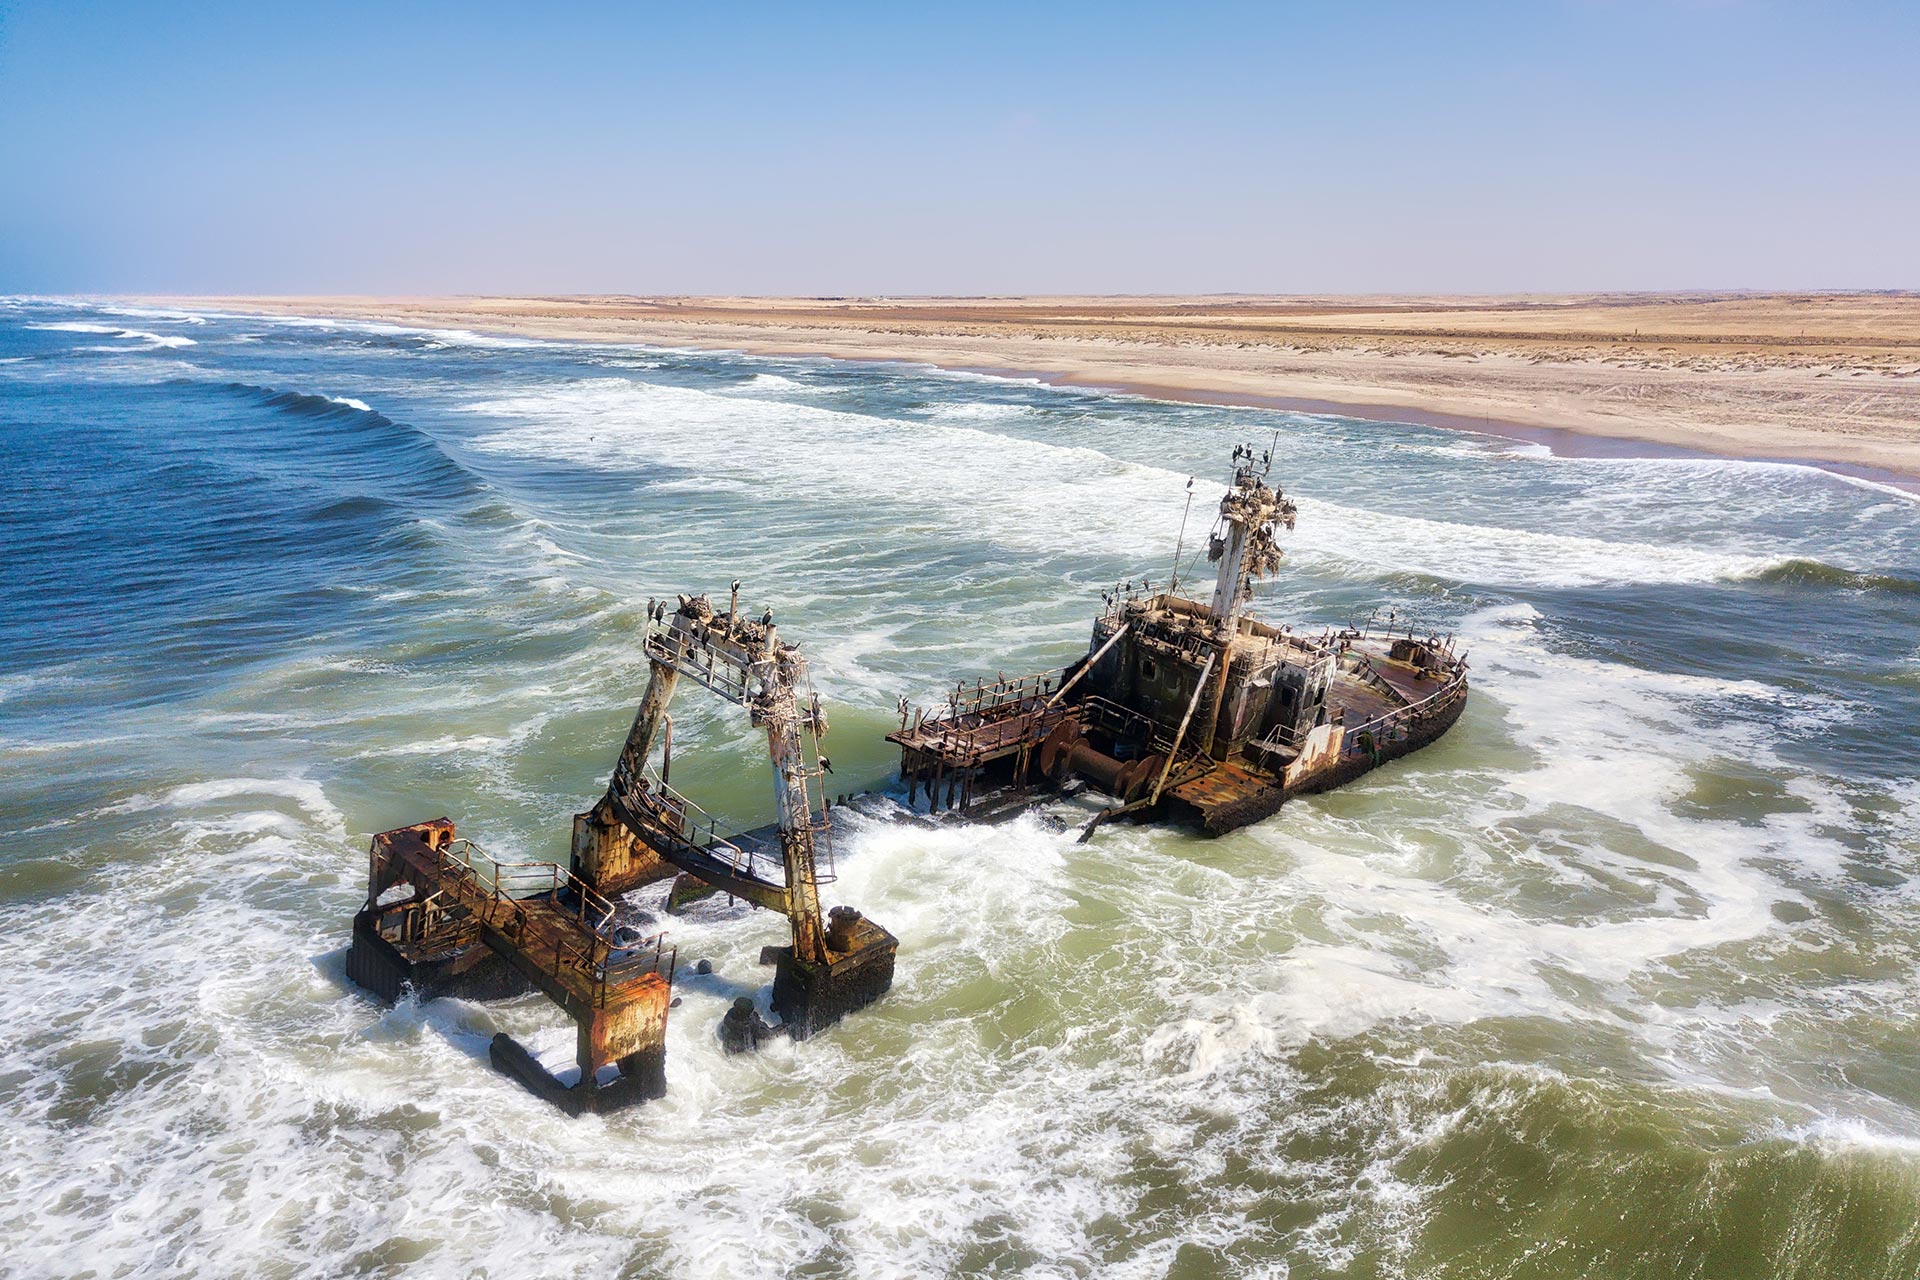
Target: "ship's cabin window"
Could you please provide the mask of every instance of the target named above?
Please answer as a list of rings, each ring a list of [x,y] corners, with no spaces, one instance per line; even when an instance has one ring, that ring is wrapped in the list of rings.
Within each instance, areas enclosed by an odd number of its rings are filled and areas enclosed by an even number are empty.
[[[1157,668],[1155,663],[1150,660],[1143,660],[1141,670],[1143,679],[1150,681],[1157,680]]]

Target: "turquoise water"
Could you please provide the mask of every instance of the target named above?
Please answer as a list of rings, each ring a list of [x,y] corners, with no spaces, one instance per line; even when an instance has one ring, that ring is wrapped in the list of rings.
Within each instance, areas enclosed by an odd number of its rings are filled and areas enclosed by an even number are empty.
[[[32,1275],[753,1275],[1910,1277],[1920,1273],[1920,889],[1920,503],[1894,490],[1792,466],[1708,460],[1564,459],[1509,441],[1337,418],[1164,403],[898,366],[771,359],[23,300],[1,302],[0,921],[9,950],[0,997],[0,1269]],[[1476,689],[1461,725],[1433,749],[1222,840],[1125,827],[1073,844],[1071,803],[998,827],[919,830],[865,805],[832,888],[900,935],[900,978],[886,1001],[813,1042],[727,1060],[712,1030],[782,923],[714,904],[667,922],[684,962],[711,957],[715,975],[685,977],[669,1037],[669,1098],[623,1115],[568,1121],[486,1068],[486,1041],[503,1028],[564,1063],[572,1034],[542,1001],[377,1006],[345,984],[341,960],[370,832],[444,812],[495,853],[564,858],[569,816],[600,793],[646,675],[638,640],[648,598],[742,580],[812,657],[841,787],[885,786],[895,699],[931,700],[951,677],[1056,667],[1083,649],[1102,586],[1168,572],[1189,474],[1207,503],[1233,444],[1279,435],[1278,473],[1301,507],[1287,567],[1258,605],[1272,619],[1319,626],[1392,605],[1463,637]],[[692,695],[676,703],[676,784],[744,823],[771,813],[760,743],[744,720]]]

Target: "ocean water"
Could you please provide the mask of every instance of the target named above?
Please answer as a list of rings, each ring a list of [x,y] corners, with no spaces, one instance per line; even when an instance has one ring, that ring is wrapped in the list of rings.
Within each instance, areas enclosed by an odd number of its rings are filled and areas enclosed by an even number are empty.
[[[18,300],[0,302],[0,940],[0,1273],[21,1276],[281,1276],[1914,1277],[1920,1247],[1920,501],[1804,467],[1707,460],[1566,459],[1504,440],[1328,417],[1174,404],[907,367],[498,339],[473,334]],[[1274,619],[1319,626],[1390,605],[1460,635],[1476,674],[1470,709],[1440,745],[1224,839],[1121,826],[1075,845],[1070,801],[997,827],[916,828],[863,801],[832,889],[901,937],[898,983],[887,999],[812,1042],[726,1059],[713,1030],[729,999],[768,982],[754,958],[783,922],[714,904],[667,922],[683,963],[664,1101],[606,1118],[565,1119],[485,1065],[496,1028],[564,1063],[571,1033],[544,1001],[378,1005],[343,979],[369,832],[443,813],[495,853],[565,859],[569,816],[599,795],[646,676],[639,638],[648,598],[741,580],[812,656],[843,789],[886,788],[895,699],[932,700],[953,677],[1057,667],[1082,650],[1103,586],[1169,573],[1189,475],[1201,530],[1233,444],[1276,439],[1279,476],[1301,504],[1288,565],[1258,606]],[[771,814],[761,746],[743,718],[689,693],[676,704],[676,783],[745,824]]]

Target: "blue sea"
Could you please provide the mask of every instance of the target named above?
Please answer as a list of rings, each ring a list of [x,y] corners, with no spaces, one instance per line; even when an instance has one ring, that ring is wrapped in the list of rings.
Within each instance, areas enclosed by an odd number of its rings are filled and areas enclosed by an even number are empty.
[[[0,860],[0,1274],[35,1276],[292,1276],[1889,1277],[1920,1275],[1920,511],[1913,493],[1804,466],[1698,458],[1565,458],[1525,442],[1357,419],[1167,402],[912,366],[541,341],[373,324],[0,299]],[[649,600],[730,583],[810,656],[840,790],[862,792],[831,889],[901,938],[895,990],[822,1037],[730,1059],[713,1032],[736,990],[768,994],[756,957],[784,923],[721,900],[664,921],[682,961],[663,1101],[603,1118],[567,1119],[487,1067],[487,1041],[502,1028],[564,1065],[573,1033],[543,1000],[377,1004],[342,972],[371,832],[444,813],[495,854],[565,860],[571,815],[599,797],[647,675],[640,639]],[[1059,800],[1004,826],[908,824],[888,798],[896,700],[936,701],[953,680],[1058,667],[1083,652],[1103,588],[1170,574],[1191,476],[1198,533],[1237,443],[1269,447],[1300,520],[1260,612],[1314,630],[1390,608],[1457,636],[1474,670],[1467,714],[1439,745],[1223,839],[1124,825],[1075,844],[1089,801]],[[688,695],[675,704],[675,784],[744,827],[772,815],[762,740],[734,710]]]

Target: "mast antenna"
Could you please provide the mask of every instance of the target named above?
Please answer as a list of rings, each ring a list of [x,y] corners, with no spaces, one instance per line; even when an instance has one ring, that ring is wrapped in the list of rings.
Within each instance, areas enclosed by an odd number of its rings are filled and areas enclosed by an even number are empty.
[[[1172,595],[1177,592],[1179,581],[1180,558],[1184,541],[1184,534],[1192,503],[1194,478],[1190,476],[1186,486],[1186,503],[1173,560],[1173,569],[1168,588],[1168,594]]]

